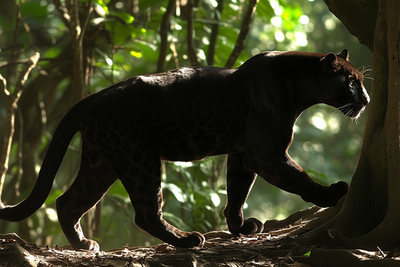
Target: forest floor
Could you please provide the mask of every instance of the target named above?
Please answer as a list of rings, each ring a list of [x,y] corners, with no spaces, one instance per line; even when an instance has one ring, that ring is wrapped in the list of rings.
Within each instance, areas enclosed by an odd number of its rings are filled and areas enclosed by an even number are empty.
[[[127,247],[106,251],[95,252],[85,251],[76,251],[68,246],[60,247],[56,246],[50,247],[28,243],[14,234],[0,235],[0,267],[42,267],[46,266],[55,267],[71,266],[75,267],[92,266],[134,267],[161,266],[227,266],[231,267],[242,266],[289,266],[293,267],[324,266],[340,267],[351,266],[366,266],[381,267],[400,266],[400,253],[399,248],[387,253],[378,249],[376,251],[335,249],[316,247],[302,247],[294,244],[286,234],[274,235],[269,233],[257,234],[250,236],[235,237],[228,232],[212,232],[205,234],[206,242],[202,248],[182,249],[166,244],[148,247]]]

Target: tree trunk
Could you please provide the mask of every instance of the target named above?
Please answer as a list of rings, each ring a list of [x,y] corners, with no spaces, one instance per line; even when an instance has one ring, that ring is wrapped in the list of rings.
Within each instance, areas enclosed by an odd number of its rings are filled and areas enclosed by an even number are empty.
[[[366,44],[373,53],[373,78],[370,104],[362,149],[358,165],[351,183],[350,189],[338,214],[328,222],[303,235],[300,240],[321,245],[330,245],[335,244],[349,248],[358,248],[373,249],[377,247],[388,250],[399,246],[400,234],[400,194],[400,124],[400,30],[400,0],[380,0],[377,6],[375,0],[364,1],[330,0],[324,0],[330,9],[362,43]],[[357,6],[367,8],[369,13],[357,12],[363,18],[352,20],[355,13],[347,11],[358,8]],[[364,25],[369,25],[375,29],[373,33]]]

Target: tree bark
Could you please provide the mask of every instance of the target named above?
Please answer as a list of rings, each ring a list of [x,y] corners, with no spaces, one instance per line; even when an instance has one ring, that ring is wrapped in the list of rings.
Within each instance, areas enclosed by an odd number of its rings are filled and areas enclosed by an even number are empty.
[[[353,35],[359,39],[360,43],[364,44],[373,52],[373,47],[376,22],[377,18],[378,5],[379,1],[369,0],[347,1],[349,0],[324,0],[328,7],[330,11],[338,17]]]
[[[74,67],[74,74],[75,98],[77,102],[86,96],[85,71],[83,44],[83,40],[90,17],[92,10],[92,0],[89,0],[85,14],[85,18],[83,23],[80,22],[79,9],[79,4],[77,0],[69,0],[68,5],[69,9],[70,21],[70,29],[72,42]]]
[[[164,69],[164,64],[165,58],[167,54],[168,44],[168,33],[170,25],[170,20],[174,10],[175,10],[175,5],[176,1],[174,0],[169,0],[167,8],[165,13],[164,13],[160,27],[160,51],[158,59],[157,68],[157,72],[162,72]]]
[[[186,7],[187,17],[187,46],[189,59],[191,63],[192,66],[196,66],[200,65],[200,63],[197,57],[196,49],[194,43],[194,10],[193,12],[194,6],[194,0],[188,0]]]
[[[400,94],[400,16],[400,2],[392,0],[380,0],[376,10],[372,8],[376,1],[357,1],[347,2],[338,8],[340,1],[326,0],[327,6],[341,19],[351,32],[369,47],[373,52],[373,79],[371,94],[371,98],[361,154],[357,168],[352,180],[349,192],[339,213],[330,221],[304,235],[300,240],[321,245],[330,245],[335,244],[349,248],[372,248],[391,249],[399,246],[400,230],[398,226],[400,222],[400,197],[398,193],[400,189]],[[350,17],[355,14],[348,11],[365,4],[369,13],[358,13],[364,15],[361,19],[365,24],[370,26],[362,32],[362,24]],[[370,33],[372,27],[374,32]]]
[[[219,29],[219,24],[221,15],[222,15],[224,0],[218,0],[218,5],[215,10],[214,14],[215,18],[214,17],[215,24],[212,25],[212,29],[210,37],[210,43],[208,47],[207,60],[208,65],[212,66],[214,63],[215,46],[216,46]]]
[[[241,28],[233,50],[227,61],[225,65],[225,68],[232,68],[236,60],[239,56],[244,47],[244,43],[250,29],[250,26],[254,15],[256,10],[257,5],[259,0],[250,0],[248,6],[244,19],[243,19]]]

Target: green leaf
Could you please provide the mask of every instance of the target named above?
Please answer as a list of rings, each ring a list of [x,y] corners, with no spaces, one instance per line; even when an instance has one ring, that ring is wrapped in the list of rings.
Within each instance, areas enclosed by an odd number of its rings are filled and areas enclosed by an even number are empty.
[[[123,12],[113,12],[110,14],[119,18],[125,22],[126,24],[130,24],[134,21],[134,17],[127,13]]]
[[[180,203],[184,203],[187,201],[187,197],[184,193],[181,188],[180,188],[174,184],[170,183],[162,183],[162,187],[163,189],[167,189],[172,192],[175,197]]]
[[[108,18],[98,17],[100,18],[95,18],[90,21],[90,24],[94,26],[96,26],[101,23],[104,22],[116,21],[115,20],[114,18]]]
[[[158,46],[154,44],[140,40],[133,40],[134,42],[138,44],[143,45],[149,48],[155,52],[158,50]]]
[[[131,51],[130,52],[131,56],[133,56],[137,58],[141,58],[143,56],[141,52]]]
[[[102,0],[96,0],[95,5],[94,3],[94,7],[96,11],[96,12],[102,16],[106,15],[109,13],[108,10],[107,4],[106,6]]]
[[[58,196],[59,196],[64,193],[63,192],[63,191],[59,189],[53,189],[49,196],[47,198],[45,202],[46,207],[47,206],[53,203],[54,203]]]
[[[264,17],[270,17],[274,16],[274,11],[269,1],[260,1],[257,6],[256,13],[257,11],[257,15]]]
[[[109,190],[108,193],[109,193],[113,195],[120,196],[125,198],[129,198],[129,194],[126,191],[120,180],[117,180],[112,186]]]
[[[306,252],[308,253],[303,254],[303,257],[310,257],[311,253],[311,251]]]

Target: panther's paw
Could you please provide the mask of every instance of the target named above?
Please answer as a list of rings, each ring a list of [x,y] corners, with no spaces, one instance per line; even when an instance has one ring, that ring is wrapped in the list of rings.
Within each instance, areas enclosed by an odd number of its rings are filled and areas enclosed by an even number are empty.
[[[235,229],[230,229],[231,233],[235,235],[239,236],[239,234],[245,235],[249,235],[257,233],[261,233],[263,230],[263,223],[257,219],[253,218],[248,218],[250,219],[246,219],[243,224],[242,227]]]
[[[250,218],[246,220],[245,219],[245,224],[246,222],[250,223],[250,222],[254,224],[252,234],[255,233],[261,233],[263,230],[264,226],[262,222],[255,218]]]
[[[186,248],[198,247],[202,247],[203,246],[205,241],[205,238],[201,233],[194,231],[193,232],[187,233],[187,235],[178,239],[173,245],[177,247]]]
[[[83,249],[83,250],[87,250],[95,252],[98,252],[100,248],[99,244],[96,241],[88,239],[85,238],[78,243],[71,243],[72,247],[76,250]]]
[[[345,195],[347,194],[349,187],[349,186],[346,182],[340,181],[338,183],[332,184],[323,191],[319,198],[314,199],[312,202],[316,205],[322,207],[328,207],[335,206],[340,199]]]
[[[193,241],[193,247],[201,247],[203,246],[205,241],[205,237],[200,233],[196,231],[192,231],[188,237],[190,237]]]

